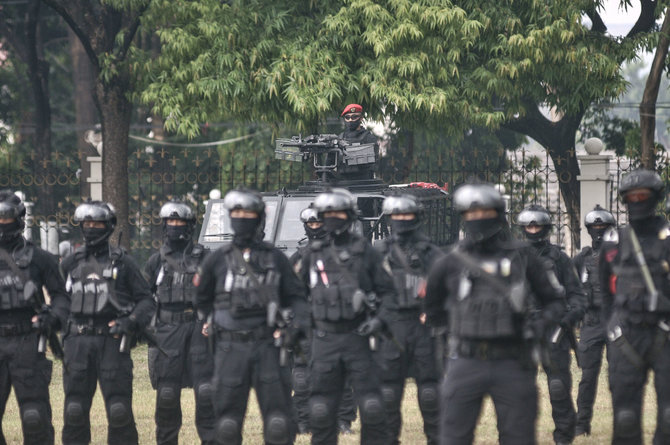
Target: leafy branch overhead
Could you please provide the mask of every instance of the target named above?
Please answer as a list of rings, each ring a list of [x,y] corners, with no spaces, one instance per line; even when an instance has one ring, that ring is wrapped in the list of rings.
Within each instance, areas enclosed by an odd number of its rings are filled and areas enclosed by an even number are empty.
[[[167,129],[194,136],[202,122],[225,118],[288,123],[304,130],[350,100],[364,103],[375,118],[386,113],[401,127],[433,126],[454,134],[475,124],[494,128],[526,113],[529,105],[542,103],[566,113],[585,108],[595,99],[615,99],[626,87],[618,71],[623,51],[616,41],[582,25],[584,10],[596,10],[597,1],[572,0],[501,2],[493,0],[388,0],[384,1],[358,0],[325,2],[280,0],[182,1],[153,1],[150,26],[158,30],[162,45],[161,54],[150,63],[136,66],[146,71],[148,86],[141,94],[143,102],[154,104],[156,112],[166,117]]]

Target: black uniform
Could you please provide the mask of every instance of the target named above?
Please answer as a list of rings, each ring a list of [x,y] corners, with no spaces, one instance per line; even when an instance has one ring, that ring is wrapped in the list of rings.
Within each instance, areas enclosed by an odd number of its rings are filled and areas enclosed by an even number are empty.
[[[233,243],[225,245],[207,257],[200,267],[196,304],[198,310],[211,316],[216,339],[215,364],[213,383],[215,413],[217,417],[216,438],[219,443],[239,445],[242,441],[242,427],[248,401],[249,389],[255,387],[264,423],[265,442],[269,444],[293,444],[296,430],[291,413],[291,378],[289,366],[280,366],[280,350],[275,346],[273,336],[275,326],[269,326],[268,316],[273,307],[292,309],[294,316],[291,330],[300,329],[308,324],[308,312],[303,285],[294,274],[287,259],[281,251],[262,241],[254,241],[244,251]]]
[[[299,354],[294,355],[292,374],[293,388],[293,405],[298,423],[299,431],[307,432],[309,429],[309,420],[310,372],[309,365],[311,357],[311,348],[312,338],[310,329],[306,338],[300,341]],[[350,427],[351,423],[356,420],[356,407],[354,402],[353,391],[349,382],[344,388],[337,415],[338,419],[338,425]],[[303,262],[309,251],[309,246],[303,246],[294,253],[289,260],[296,274],[300,275],[302,268],[307,267]]]
[[[670,230],[663,218],[657,216],[634,221],[630,225],[619,230],[617,240],[603,243],[600,260],[600,285],[604,292],[605,311],[613,311],[607,325],[608,346],[609,384],[612,395],[614,426],[612,444],[642,444],[641,418],[643,394],[649,370],[653,370],[657,401],[657,420],[653,443],[657,445],[670,443],[670,344],[667,340],[670,329],[670,279],[668,275],[670,260]],[[635,255],[630,229],[634,229],[655,287],[658,293],[657,306],[652,308],[652,298]]]
[[[309,284],[312,314],[314,325],[312,350],[310,415],[312,435],[312,444],[328,445],[337,443],[337,413],[343,391],[346,387],[345,380],[349,376],[361,417],[361,444],[372,445],[389,443],[385,419],[378,367],[372,356],[368,337],[359,335],[356,330],[366,321],[365,303],[360,308],[355,302],[371,298],[374,292],[377,301],[386,302],[393,294],[392,280],[382,266],[380,257],[367,240],[348,232],[344,232],[328,242],[316,241],[311,244],[306,266],[302,272],[303,281]]]
[[[61,266],[64,275],[67,279],[66,286],[71,295],[70,317],[64,339],[65,353],[63,378],[65,395],[63,444],[89,443],[91,439],[89,414],[93,397],[99,382],[105,404],[108,422],[108,443],[137,444],[138,438],[132,408],[132,361],[129,349],[124,352],[119,351],[124,336],[110,334],[108,323],[113,320],[131,326],[130,330],[140,330],[147,326],[156,308],[149,287],[134,259],[119,248],[112,248],[105,242],[94,247],[81,247],[62,261]]]
[[[382,369],[382,394],[384,398],[386,413],[392,437],[391,444],[398,444],[402,425],[401,404],[404,391],[405,381],[410,375],[416,379],[419,407],[424,420],[424,431],[429,445],[437,444],[437,437],[439,406],[438,384],[439,373],[435,356],[435,343],[429,328],[420,322],[422,310],[422,298],[425,294],[425,282],[430,266],[444,253],[415,230],[383,241],[376,246],[383,258],[384,267],[393,278],[395,289],[395,298],[385,302],[383,307],[384,317],[393,339],[383,341],[378,356]]]
[[[484,395],[489,394],[493,401],[498,419],[499,440],[501,444],[534,444],[537,409],[536,367],[531,360],[531,348],[525,338],[529,320],[528,307],[536,307],[543,315],[534,323],[536,335],[540,335],[546,320],[554,320],[561,312],[560,296],[562,291],[531,247],[519,241],[509,240],[501,232],[481,243],[462,241],[432,268],[427,282],[426,303],[427,323],[432,326],[449,325],[449,350],[448,371],[441,387],[440,445],[471,444]],[[524,289],[531,291],[535,301],[531,305]]]
[[[574,335],[574,325],[583,318],[587,303],[585,294],[571,260],[559,247],[545,240],[541,242],[532,243],[541,257],[549,262],[561,286],[565,287],[565,312],[557,329],[561,330],[556,337],[556,332],[550,333],[549,363],[544,365],[552,409],[552,415],[555,425],[553,436],[556,443],[571,443],[574,437],[576,421],[576,414],[572,398],[572,376],[570,371],[571,349],[577,345]]]
[[[52,372],[52,362],[46,359],[45,354],[38,352],[38,339],[40,334],[32,330],[32,319],[44,298],[42,287],[46,288],[51,299],[52,314],[58,318],[62,327],[68,318],[69,299],[55,258],[26,240],[21,236],[9,243],[0,246],[0,421],[12,387],[18,401],[25,444],[54,444],[54,430],[52,424],[52,414],[49,397],[49,388]],[[24,297],[29,281],[35,285],[37,292],[33,301],[26,301]],[[0,427],[0,445],[6,443]]]
[[[198,266],[205,257],[206,252],[202,246],[191,242],[175,242],[167,241],[158,252],[151,256],[145,268],[158,308],[154,319],[156,342],[161,348],[149,347],[149,367],[151,384],[157,390],[155,422],[157,444],[177,444],[182,417],[181,404],[181,388],[193,387],[196,405],[195,420],[199,436],[203,444],[214,443],[214,412],[212,402],[212,389],[213,357],[208,348],[207,338],[201,334],[203,322],[198,320],[194,308],[196,290],[193,280]]]
[[[574,259],[574,264],[582,283],[587,296],[588,306],[580,330],[580,336],[578,350],[580,364],[582,371],[577,400],[577,428],[590,435],[590,429],[602,360],[603,350],[606,344],[606,327],[607,315],[602,312],[603,297],[598,270],[600,250],[587,245]]]

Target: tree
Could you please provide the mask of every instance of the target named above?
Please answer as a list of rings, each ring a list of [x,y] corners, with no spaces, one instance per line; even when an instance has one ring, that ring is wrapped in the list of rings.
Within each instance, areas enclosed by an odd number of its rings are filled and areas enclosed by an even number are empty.
[[[133,40],[140,25],[140,21],[150,4],[150,0],[42,0],[60,14],[80,40],[93,67],[95,82],[93,94],[101,121],[103,145],[103,199],[112,203],[116,210],[119,223],[119,232],[129,234],[128,207],[129,203],[128,182],[128,137],[132,106],[130,99],[134,78],[131,74],[129,56]],[[127,235],[123,243],[128,246]]]
[[[618,97],[626,89],[619,64],[634,57],[639,48],[648,43],[648,33],[658,15],[657,0],[641,0],[642,11],[635,26],[623,40],[610,37],[599,13],[603,3],[598,0],[530,0],[503,3],[493,0],[351,0],[331,2],[254,0],[221,2],[208,0],[199,2],[163,1],[156,19],[163,50],[152,66],[151,81],[141,98],[166,118],[166,128],[185,134],[196,135],[200,123],[224,117],[291,124],[306,129],[351,100],[364,104],[373,118],[390,117],[398,128],[409,131],[423,126],[456,136],[477,125],[493,129],[503,127],[535,138],[548,150],[556,167],[562,196],[572,217],[573,234],[578,237],[579,215],[579,169],[574,148],[576,132],[587,108],[593,101]],[[590,30],[582,23],[584,14],[588,14],[593,24]]]

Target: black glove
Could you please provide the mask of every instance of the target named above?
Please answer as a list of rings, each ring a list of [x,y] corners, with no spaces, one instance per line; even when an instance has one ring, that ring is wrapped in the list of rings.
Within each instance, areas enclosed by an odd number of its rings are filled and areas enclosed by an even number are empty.
[[[115,335],[119,334],[124,335],[131,335],[135,333],[137,329],[137,323],[135,319],[130,316],[125,316],[115,320],[115,324],[110,328],[110,334]]]
[[[570,310],[565,313],[561,319],[560,324],[564,326],[573,327],[582,319],[584,315],[582,311]]]
[[[377,317],[373,317],[368,319],[359,326],[357,330],[358,334],[362,336],[368,336],[379,332],[383,329],[383,324],[382,320]]]
[[[56,316],[52,314],[50,310],[45,310],[37,315],[37,320],[33,324],[33,328],[41,332],[45,333],[54,332],[58,330],[60,326],[60,320]]]

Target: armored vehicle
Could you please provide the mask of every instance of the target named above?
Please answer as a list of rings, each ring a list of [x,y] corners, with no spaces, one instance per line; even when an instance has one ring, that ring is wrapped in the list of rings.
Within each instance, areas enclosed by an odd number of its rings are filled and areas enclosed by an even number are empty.
[[[445,189],[429,183],[414,183],[398,185],[388,185],[377,179],[371,178],[376,160],[374,144],[353,144],[340,139],[337,135],[327,134],[303,138],[299,136],[288,139],[276,139],[275,157],[282,160],[296,162],[312,161],[317,179],[307,182],[295,189],[263,194],[266,207],[265,239],[290,255],[307,240],[300,218],[300,212],[311,204],[317,194],[333,187],[346,188],[357,197],[360,223],[354,228],[373,241],[389,236],[389,230],[381,212],[383,199],[388,195],[405,193],[417,196],[424,207],[423,219],[425,232],[437,245],[445,245],[456,237],[450,224],[451,202]],[[223,208],[223,199],[213,199],[208,202],[198,242],[207,248],[214,249],[233,238],[227,211]]]

